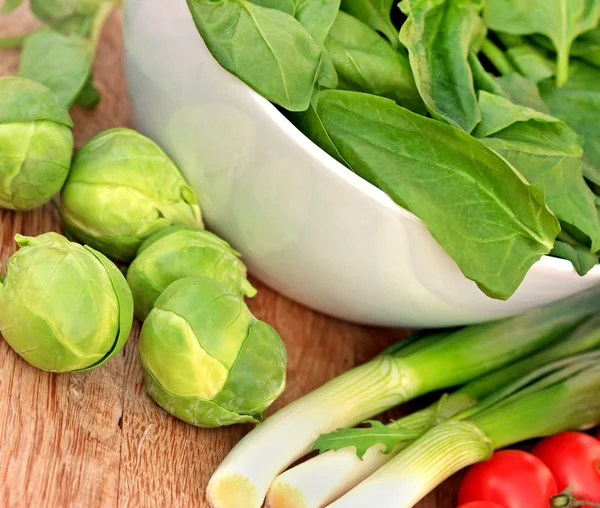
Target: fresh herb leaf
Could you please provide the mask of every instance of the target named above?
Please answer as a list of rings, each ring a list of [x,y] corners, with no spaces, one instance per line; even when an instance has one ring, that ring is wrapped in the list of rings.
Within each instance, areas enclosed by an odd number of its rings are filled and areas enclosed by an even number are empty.
[[[342,0],[341,5],[341,9],[345,12],[364,22],[375,30],[383,34],[394,48],[398,47],[399,42],[398,37],[398,31],[392,22],[391,17],[391,10],[396,0]]]
[[[23,0],[5,0],[0,10],[0,14],[8,14],[12,12],[18,8],[23,2]]]
[[[490,29],[516,35],[542,34],[551,40],[557,52],[557,63],[556,84],[560,87],[566,83],[568,77],[569,55],[572,43],[581,34],[595,28],[600,20],[600,0],[486,0],[484,15],[485,22]]]
[[[415,84],[407,57],[398,52],[384,39],[366,24],[344,12],[339,12],[326,43],[326,47],[333,62],[339,78],[338,89],[360,91],[388,98],[407,108],[420,113],[427,113]]]
[[[482,0],[403,0],[400,4],[401,11],[408,17],[400,32],[400,41],[408,49],[411,66],[418,89],[428,109],[432,115],[470,133],[481,118],[474,88],[472,75],[468,60],[469,49],[474,38],[480,32]]]
[[[560,221],[570,225],[585,235],[588,240],[588,244],[594,252],[600,250],[600,223],[595,207],[594,196],[583,178],[580,161],[583,152],[578,135],[568,125],[553,117],[523,106],[517,105],[504,98],[481,91],[478,96],[483,119],[473,134],[484,143],[511,163],[532,184],[540,187],[544,190],[547,204]]]
[[[49,27],[44,27],[28,37],[25,41],[19,71],[19,75],[36,81],[43,84],[55,92],[57,96],[63,104],[69,107],[72,105],[84,86],[90,74],[93,55],[93,48],[91,43],[86,39],[73,35],[67,36]]]
[[[246,0],[223,0],[218,3],[210,0],[187,0],[195,23],[210,51],[221,65],[271,101],[290,111],[303,111],[308,108],[312,94],[323,64],[323,52],[303,25],[291,15],[278,10],[259,6]]]
[[[558,236],[553,249],[551,255],[570,261],[579,275],[584,276],[598,263],[598,256],[591,252],[589,248],[581,244],[564,232],[561,232]]]
[[[580,135],[584,137],[583,171],[586,178],[596,184],[600,185],[600,130],[598,126],[598,111],[600,111],[600,70],[580,62],[573,62],[570,67],[570,79],[564,87],[559,88],[550,80],[545,80],[539,84],[540,94],[553,115],[567,123]]]
[[[384,446],[382,453],[387,454],[391,453],[399,443],[413,440],[422,435],[423,430],[413,430],[400,427],[389,427],[378,421],[369,420],[370,427],[364,428],[341,428],[327,434],[320,435],[313,445],[312,449],[323,453],[330,450],[337,451],[343,448],[350,447],[355,447],[358,458],[362,460],[366,452],[372,447],[380,444]]]
[[[546,206],[541,192],[528,184],[510,165],[483,144],[459,129],[418,115],[398,106],[391,100],[361,93],[340,91],[323,91],[318,95],[317,111],[322,125],[333,145],[353,171],[385,192],[397,203],[411,211],[423,220],[436,240],[456,262],[466,276],[477,284],[490,297],[505,299],[512,295],[533,263],[551,250],[559,228],[558,222]]]

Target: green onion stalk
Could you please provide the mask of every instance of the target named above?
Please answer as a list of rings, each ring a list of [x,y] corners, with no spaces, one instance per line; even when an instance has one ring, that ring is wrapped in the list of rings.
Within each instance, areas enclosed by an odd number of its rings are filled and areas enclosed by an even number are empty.
[[[207,497],[212,508],[257,508],[261,506],[271,484],[278,474],[296,460],[309,452],[312,445],[319,436],[341,427],[350,427],[404,402],[426,393],[463,384],[553,343],[589,316],[598,312],[600,305],[600,288],[598,287],[565,299],[530,311],[519,316],[464,328],[457,331],[439,333],[390,348],[369,362],[353,369],[330,381],[316,390],[283,408],[260,424],[237,444],[214,473],[207,488]]]
[[[551,364],[483,399],[480,403],[445,422],[433,427],[356,487],[328,506],[335,508],[351,508],[363,506],[410,508],[447,478],[467,466],[488,460],[495,450],[529,439],[545,437],[565,430],[590,428],[600,422],[600,349]]]
[[[321,448],[321,441],[329,450],[284,472],[274,480],[267,498],[267,505],[272,508],[282,508],[290,506],[306,508],[315,508],[327,505],[347,492],[388,462],[412,441],[411,433],[397,434],[400,443],[390,449],[383,440],[394,435],[393,429],[415,430],[422,435],[435,424],[440,424],[461,412],[474,406],[485,397],[531,372],[552,362],[600,347],[600,314],[587,318],[571,332],[565,335],[560,341],[518,361],[468,383],[450,395],[446,395],[429,407],[388,424],[391,434],[382,434],[381,430],[372,428],[354,429],[351,434],[341,430],[320,437],[315,444],[315,448]],[[358,440],[368,450],[359,458],[357,445]]]

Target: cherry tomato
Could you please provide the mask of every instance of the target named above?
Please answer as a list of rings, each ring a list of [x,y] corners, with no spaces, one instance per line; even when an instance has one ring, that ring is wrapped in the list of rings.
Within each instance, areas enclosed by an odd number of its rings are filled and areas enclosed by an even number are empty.
[[[474,501],[460,506],[457,508],[507,508],[502,505],[493,502],[487,501]]]
[[[572,486],[572,494],[579,499],[599,503],[600,499],[600,441],[587,434],[579,432],[564,432],[542,440],[534,449],[532,453],[543,461],[548,467],[556,480],[560,492]]]
[[[507,508],[548,508],[550,498],[558,493],[556,482],[547,466],[539,459],[531,454],[516,450],[505,450],[494,453],[489,461],[474,465],[467,473],[460,487],[458,499],[460,505],[475,501],[491,501]]]

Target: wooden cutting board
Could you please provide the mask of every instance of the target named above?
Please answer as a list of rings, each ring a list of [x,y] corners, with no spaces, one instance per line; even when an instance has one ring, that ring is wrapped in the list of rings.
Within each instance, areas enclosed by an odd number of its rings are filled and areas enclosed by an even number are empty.
[[[218,429],[197,429],[171,417],[154,404],[145,391],[137,358],[137,339],[140,326],[136,324],[124,351],[104,366],[91,372],[72,374],[51,374],[33,368],[18,357],[4,341],[0,341],[0,505],[9,507],[198,507],[207,506],[204,490],[212,472],[235,443],[249,430],[250,426],[236,426]],[[255,315],[277,329],[285,342],[289,353],[288,385],[285,392],[268,414],[355,365],[365,362],[394,341],[407,336],[408,330],[378,330],[356,326],[323,316],[294,303],[253,280],[260,293],[249,304]],[[96,83],[104,99],[95,110],[73,109],[76,145],[80,145],[102,130],[119,126],[131,126],[122,67],[121,17],[115,14],[105,28],[98,52],[95,71]],[[25,214],[0,210],[0,267],[4,269],[6,260],[15,250],[14,233],[34,236],[47,231],[61,231],[60,223],[52,207],[48,206]],[[448,481],[419,504],[419,508],[454,508],[459,477]],[[18,35],[36,26],[24,6],[12,15],[0,18],[0,37]],[[15,74],[18,66],[18,50],[0,50],[0,76]]]

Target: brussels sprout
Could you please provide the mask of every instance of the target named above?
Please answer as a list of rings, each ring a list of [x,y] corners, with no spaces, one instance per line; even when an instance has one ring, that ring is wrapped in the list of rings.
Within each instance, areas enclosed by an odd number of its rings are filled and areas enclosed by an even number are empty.
[[[147,390],[154,400],[170,414],[190,424],[202,427],[214,427],[246,422],[257,422],[262,419],[261,414],[281,393],[285,387],[286,353],[285,347],[279,336],[269,325],[254,318],[241,297],[229,291],[217,281],[204,277],[188,277],[174,282],[159,297],[143,325],[139,343],[139,355]]]
[[[0,331],[10,346],[31,365],[44,370],[59,372],[88,370],[102,365],[122,349],[128,337],[133,322],[133,299],[124,277],[115,265],[99,252],[69,241],[58,233],[48,233],[35,237],[16,235],[15,239],[21,249],[8,259],[6,278],[0,283]]]
[[[40,84],[30,80],[18,77],[0,77],[0,207],[19,211],[28,210],[38,207],[49,201],[62,188],[70,169],[73,147],[72,122],[67,111],[49,89]]]
[[[193,190],[188,186],[172,161],[154,142],[134,131],[127,129],[113,129],[100,134],[92,139],[77,152],[71,172],[61,194],[61,215],[68,233],[115,260],[128,262],[133,259],[142,241],[154,233],[174,224],[202,227],[201,214]]]
[[[206,276],[218,281],[234,294],[251,297],[256,294],[256,290],[246,279],[246,268],[239,258],[239,254],[230,247],[228,243],[208,231],[180,226],[172,226],[153,235],[143,242],[135,259],[127,270],[127,281],[133,293],[136,317],[143,321],[151,310],[157,298],[174,281],[191,276]]]

